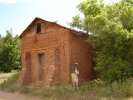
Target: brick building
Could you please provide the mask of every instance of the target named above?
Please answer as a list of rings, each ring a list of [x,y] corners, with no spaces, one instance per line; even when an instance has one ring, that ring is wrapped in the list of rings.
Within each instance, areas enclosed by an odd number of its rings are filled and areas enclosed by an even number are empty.
[[[78,69],[80,73],[79,76],[80,83],[82,81],[87,81],[91,80],[93,75],[92,66],[92,56],[91,51],[93,50],[91,45],[85,42],[88,36],[86,34],[67,28],[55,23],[46,21],[40,18],[35,18],[25,30],[24,30],[20,36],[21,42],[21,57],[22,67],[21,74],[18,80],[18,84],[21,85],[28,85],[35,84],[39,82],[44,82],[44,86],[48,86],[52,84],[64,84],[69,83],[71,82],[70,71],[71,66],[76,62],[80,65]]]

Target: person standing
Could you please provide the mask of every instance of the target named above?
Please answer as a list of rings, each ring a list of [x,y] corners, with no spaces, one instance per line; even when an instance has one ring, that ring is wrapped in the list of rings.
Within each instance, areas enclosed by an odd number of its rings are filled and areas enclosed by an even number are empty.
[[[78,65],[78,63],[75,63],[71,68],[71,75],[73,87],[76,89],[74,90],[78,89],[78,81],[79,81],[77,73],[78,75],[79,73],[78,69],[77,71]]]

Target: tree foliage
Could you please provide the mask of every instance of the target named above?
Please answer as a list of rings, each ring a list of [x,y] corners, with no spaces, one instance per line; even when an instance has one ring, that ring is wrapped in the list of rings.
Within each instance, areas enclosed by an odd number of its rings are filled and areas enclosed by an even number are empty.
[[[18,36],[13,37],[11,33],[8,31],[7,30],[7,34],[3,39],[2,47],[0,53],[0,70],[4,72],[9,72],[14,69],[19,69],[20,67],[20,41],[18,37]]]
[[[106,5],[100,0],[87,0],[85,1],[80,3],[77,7],[79,9],[80,13],[77,18],[76,20],[74,15],[72,22],[69,24],[73,27],[80,27],[80,29],[85,29],[85,28],[91,32],[91,34],[88,39],[88,42],[92,43],[93,45],[97,50],[95,54],[95,58],[94,59],[96,63],[95,69],[98,73],[101,78],[109,82],[116,81],[121,81],[125,80],[130,77],[133,76],[133,1],[131,0],[123,0],[119,2],[110,5]],[[83,17],[79,16],[81,15],[85,15]]]
[[[3,39],[0,33],[0,51],[1,53],[3,43]]]

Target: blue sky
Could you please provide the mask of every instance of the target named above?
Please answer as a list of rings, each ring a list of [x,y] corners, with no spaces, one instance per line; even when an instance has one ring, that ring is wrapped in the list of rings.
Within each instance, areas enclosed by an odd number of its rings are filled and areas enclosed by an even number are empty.
[[[83,1],[84,0],[0,0],[0,34],[3,36],[7,35],[6,34],[6,30],[8,30],[12,29],[13,36],[18,35],[20,35],[24,29],[28,26],[35,17],[39,17],[45,20],[50,21],[58,21],[58,24],[68,27],[67,22],[70,22],[72,18],[78,11],[78,9],[76,9],[76,7],[79,3]],[[110,3],[115,2],[120,0],[104,0],[105,3]]]

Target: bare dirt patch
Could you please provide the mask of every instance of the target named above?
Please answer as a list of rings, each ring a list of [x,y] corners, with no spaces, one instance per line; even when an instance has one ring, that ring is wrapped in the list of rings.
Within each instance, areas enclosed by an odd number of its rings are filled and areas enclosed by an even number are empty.
[[[1,91],[0,92],[0,100],[43,100],[40,98],[27,95],[20,94],[16,92],[14,93],[9,93]]]

